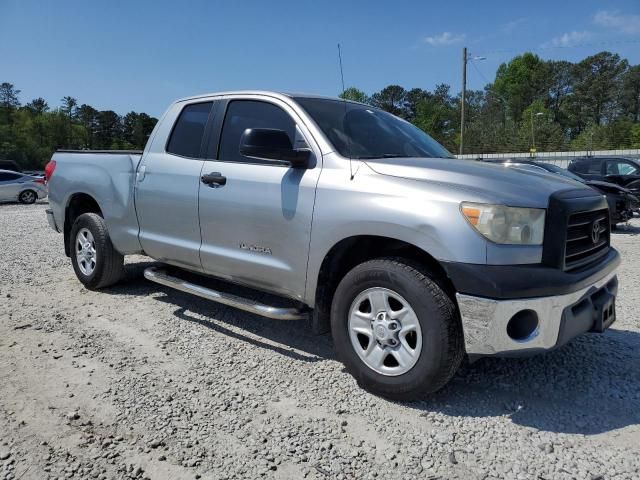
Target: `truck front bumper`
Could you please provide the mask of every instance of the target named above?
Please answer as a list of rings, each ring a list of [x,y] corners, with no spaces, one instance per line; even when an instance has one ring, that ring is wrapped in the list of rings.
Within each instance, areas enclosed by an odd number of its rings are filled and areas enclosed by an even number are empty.
[[[486,356],[524,356],[538,353],[559,347],[578,335],[589,331],[602,332],[615,321],[615,299],[618,288],[616,269],[620,262],[619,254],[612,248],[610,253],[594,268],[578,273],[563,273],[564,277],[562,283],[557,271],[549,272],[547,268],[522,266],[520,273],[527,274],[525,281],[536,285],[547,294],[538,296],[517,296],[518,291],[511,288],[524,280],[512,276],[521,267],[503,267],[508,274],[501,279],[496,269],[492,268],[493,273],[484,281],[493,281],[493,286],[479,285],[475,289],[484,292],[488,287],[499,294],[489,297],[462,291],[454,284],[459,293],[456,294],[464,334],[466,351],[471,359]],[[548,294],[554,289],[557,294]],[[500,284],[505,281],[504,289]]]

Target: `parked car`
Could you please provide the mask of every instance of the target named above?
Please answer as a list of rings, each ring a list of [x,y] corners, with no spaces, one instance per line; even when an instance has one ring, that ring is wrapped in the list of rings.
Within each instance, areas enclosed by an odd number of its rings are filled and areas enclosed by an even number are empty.
[[[456,159],[424,132],[403,120],[371,106],[335,99],[252,91],[197,96],[174,102],[156,126],[143,152],[58,151],[45,169],[50,191],[49,225],[64,236],[64,247],[80,282],[92,290],[116,284],[122,276],[124,255],[143,253],[171,267],[153,266],[145,270],[146,279],[266,317],[285,320],[309,318],[313,333],[331,331],[337,356],[362,386],[376,393],[400,400],[419,398],[446,385],[465,357],[528,355],[554,349],[586,331],[602,332],[614,322],[619,254],[610,244],[609,211],[605,197],[586,186],[565,178]],[[277,295],[283,299],[264,303],[208,285],[207,275]]]
[[[599,180],[617,184],[629,189],[636,198],[640,200],[640,161],[636,159],[617,157],[582,157],[571,160],[568,166],[569,171],[587,180]]]
[[[25,204],[33,204],[37,199],[41,199],[47,197],[47,189],[45,185],[45,178],[32,176],[7,170],[0,170],[0,201],[18,201]]]
[[[638,210],[640,203],[630,190],[613,183],[595,180],[586,180],[567,170],[550,163],[538,161],[532,161],[521,159],[487,159],[488,162],[497,163],[510,167],[555,174],[564,176],[585,184],[596,190],[606,196],[609,207],[611,225],[614,226],[619,223],[626,222],[633,217],[633,213]]]

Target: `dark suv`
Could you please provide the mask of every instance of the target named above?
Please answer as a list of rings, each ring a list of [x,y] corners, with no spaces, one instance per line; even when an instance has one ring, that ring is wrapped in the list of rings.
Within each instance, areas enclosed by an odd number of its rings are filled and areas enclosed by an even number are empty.
[[[640,161],[636,159],[625,158],[621,157],[583,157],[574,159],[568,164],[568,170],[587,180],[600,180],[620,185],[630,190],[633,195],[640,200]]]

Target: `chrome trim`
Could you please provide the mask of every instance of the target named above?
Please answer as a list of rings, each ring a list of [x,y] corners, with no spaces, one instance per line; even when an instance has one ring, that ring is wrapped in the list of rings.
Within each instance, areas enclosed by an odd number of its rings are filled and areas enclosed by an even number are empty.
[[[231,294],[221,292],[192,283],[167,274],[163,269],[156,267],[150,267],[144,270],[144,274],[145,278],[151,281],[222,304],[265,317],[278,320],[299,320],[307,318],[307,313],[294,308],[283,308],[270,306],[254,302],[254,301]]]
[[[480,355],[488,355],[510,353],[524,350],[553,348],[557,343],[563,310],[567,307],[576,303],[583,297],[594,292],[609,283],[617,275],[615,270],[590,286],[569,294],[553,296],[505,300],[499,300],[456,293],[456,296],[461,317],[467,354]],[[524,341],[517,341],[510,338],[506,332],[507,324],[513,315],[526,308],[537,312],[539,323],[537,334]]]

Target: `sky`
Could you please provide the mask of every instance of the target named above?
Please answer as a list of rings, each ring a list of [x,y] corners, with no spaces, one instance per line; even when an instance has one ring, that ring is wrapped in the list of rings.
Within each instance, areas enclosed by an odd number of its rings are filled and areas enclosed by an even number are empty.
[[[370,94],[390,84],[431,89],[439,83],[449,83],[456,94],[461,88],[462,47],[468,47],[471,60],[468,67],[468,88],[479,89],[493,79],[498,65],[527,50],[533,51],[543,58],[576,61],[605,49],[619,54],[634,64],[640,64],[640,0],[518,1],[463,1],[375,0],[363,1],[251,0],[235,1],[95,0],[0,0],[0,82],[10,82],[20,89],[23,104],[40,95],[56,108],[67,94],[100,110],[110,109],[122,114],[133,110],[159,116],[174,99],[202,93],[248,88],[300,92],[336,96],[341,90],[337,45],[341,43],[346,87],[355,86]]]

